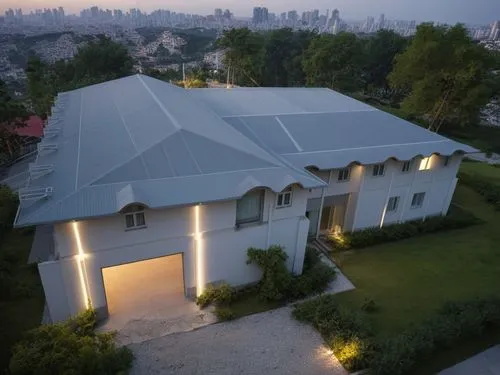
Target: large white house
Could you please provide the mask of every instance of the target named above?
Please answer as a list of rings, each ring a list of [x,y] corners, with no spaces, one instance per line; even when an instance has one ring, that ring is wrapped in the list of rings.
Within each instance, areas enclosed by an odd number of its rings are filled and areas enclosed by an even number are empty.
[[[110,315],[109,301],[120,297],[135,300],[132,290],[119,290],[129,283],[140,284],[141,296],[168,285],[181,285],[185,297],[199,295],[207,283],[224,280],[234,285],[244,285],[257,281],[261,275],[255,266],[246,264],[248,247],[265,248],[274,244],[283,246],[288,255],[288,268],[296,274],[301,274],[307,238],[325,231],[349,231],[430,216],[446,214],[457,182],[456,176],[463,154],[476,150],[443,137],[328,89],[312,88],[250,88],[185,90],[142,74],[59,94],[26,187],[20,191],[20,205],[15,226],[38,225],[47,253],[39,259],[39,269],[51,318],[58,321],[73,315],[90,305],[103,317]],[[164,261],[174,258],[167,271],[162,273]]]

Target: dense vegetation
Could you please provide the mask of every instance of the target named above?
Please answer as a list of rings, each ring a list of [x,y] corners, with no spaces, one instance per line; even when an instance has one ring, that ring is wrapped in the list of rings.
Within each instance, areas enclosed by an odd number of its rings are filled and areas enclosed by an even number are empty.
[[[244,315],[278,307],[288,302],[324,292],[337,275],[332,267],[322,262],[316,250],[312,248],[306,248],[303,271],[300,276],[293,276],[287,269],[286,262],[288,257],[285,251],[279,246],[272,246],[268,249],[249,248],[247,252],[248,256],[247,263],[257,265],[262,271],[261,280],[255,285],[236,290],[224,282],[217,285],[209,285],[197,299],[197,304],[203,308],[213,303],[216,307],[215,313],[220,320],[229,320]]]
[[[52,65],[44,63],[38,58],[34,56],[29,59],[27,68],[29,97],[36,113],[43,117],[49,114],[54,97],[57,93],[126,76],[132,73],[133,62],[126,48],[106,37],[102,36],[96,40],[89,42],[86,46],[81,48],[71,61],[58,61]]]
[[[15,346],[9,367],[11,375],[39,375],[66,374],[83,375],[92,374],[113,375],[126,373],[132,364],[133,355],[130,349],[126,347],[116,348],[112,333],[98,333],[94,331],[96,322],[95,311],[89,310],[74,318],[61,323],[49,325],[43,325],[26,333],[23,340]]]
[[[412,325],[401,332],[384,338],[374,336],[374,332],[367,315],[374,311],[369,309],[359,311],[351,310],[338,303],[334,296],[326,295],[297,305],[293,313],[296,319],[312,324],[322,335],[336,357],[348,371],[370,369],[370,373],[376,375],[396,375],[409,373],[418,361],[437,350],[448,347],[461,339],[469,338],[483,334],[487,330],[500,328],[500,299],[496,297],[445,303],[432,315],[418,324]]]
[[[330,234],[328,240],[334,250],[340,251],[367,247],[379,244],[401,240],[425,234],[455,229],[465,228],[483,222],[470,213],[463,210],[455,206],[451,206],[448,216],[438,216],[430,217],[425,220],[416,220],[403,223],[388,225],[381,227],[369,228],[349,233],[339,234]]]
[[[16,149],[15,145],[19,138],[11,131],[16,127],[23,126],[24,120],[27,116],[28,113],[24,105],[11,97],[4,82],[0,79],[0,164],[16,156]]]

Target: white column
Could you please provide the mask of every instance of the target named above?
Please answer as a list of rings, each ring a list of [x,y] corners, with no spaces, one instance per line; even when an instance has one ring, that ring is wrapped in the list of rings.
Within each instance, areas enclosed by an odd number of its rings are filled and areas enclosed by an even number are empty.
[[[274,202],[272,200],[269,205],[268,221],[267,234],[266,244],[266,248],[267,250],[270,246],[271,237],[272,231],[272,222]]]
[[[364,185],[365,180],[366,168],[365,166],[360,166],[362,169],[362,173],[359,191],[358,194],[356,204],[356,206],[353,219],[352,231],[355,231],[356,227],[356,220],[359,209],[360,204],[360,199]]]
[[[387,208],[388,203],[391,195],[391,191],[394,179],[394,172],[392,172],[391,177],[391,178],[387,194],[385,202],[382,213],[380,224],[380,228],[382,228],[386,214]]]
[[[316,237],[314,238],[319,239],[321,220],[322,216],[322,212],[324,204],[325,189],[328,189],[326,188],[322,188],[322,192],[321,196],[320,207],[318,217],[316,232]],[[332,178],[332,176],[333,170],[330,170],[328,180],[328,186],[329,188]]]

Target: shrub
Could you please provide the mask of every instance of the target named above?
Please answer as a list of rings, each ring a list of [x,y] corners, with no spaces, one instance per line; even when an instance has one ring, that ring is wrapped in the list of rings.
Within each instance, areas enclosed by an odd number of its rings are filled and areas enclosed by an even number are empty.
[[[336,301],[334,296],[330,295],[326,295],[298,304],[295,308],[292,314],[297,320],[311,324],[319,331],[337,358],[348,371],[353,371],[363,369],[367,366],[372,355],[371,328],[365,315],[360,312],[347,310],[339,306]]]
[[[5,234],[12,229],[12,226],[17,209],[18,201],[16,194],[6,185],[0,185],[0,243],[1,243]]]
[[[272,246],[267,250],[252,248],[248,248],[247,253],[248,257],[247,264],[256,264],[262,271],[262,277],[258,284],[258,290],[259,296],[263,299],[271,301],[276,301],[283,300],[287,295],[292,281],[292,277],[286,266],[286,261],[288,256],[280,246]]]
[[[455,206],[451,206],[450,213],[446,216],[438,216],[430,217],[425,220],[417,220],[404,223],[385,226],[381,228],[376,227],[343,234],[332,234],[327,238],[334,250],[340,251],[358,248],[363,248],[387,242],[391,242],[423,234],[462,228],[480,223],[482,221],[471,214]]]
[[[131,366],[133,359],[133,353],[126,347],[116,348],[112,333],[100,334],[94,332],[95,324],[95,313],[89,310],[72,319],[65,322],[52,325],[43,325],[26,333],[24,339],[14,346],[9,368],[12,375],[25,375],[34,374],[41,375],[64,374],[82,375],[91,374],[113,375],[121,373],[126,373]]]
[[[304,298],[310,295],[318,294],[326,290],[330,282],[334,280],[336,276],[336,273],[334,269],[328,265],[322,262],[316,250],[312,248],[306,248],[303,272],[302,274],[292,279],[289,292],[288,294],[291,299],[295,299]]]
[[[202,294],[197,297],[196,303],[202,308],[204,308],[212,303],[218,305],[228,305],[232,301],[234,292],[232,287],[226,282],[223,282],[215,286],[212,284],[207,284],[206,288]]]
[[[232,320],[235,318],[235,314],[233,310],[231,308],[218,306],[216,308],[214,312],[219,321],[225,321]]]
[[[362,310],[368,313],[372,313],[378,311],[378,307],[376,303],[373,299],[365,299],[361,307]]]
[[[468,186],[478,193],[484,197],[487,202],[495,206],[496,210],[500,210],[500,186],[488,179],[478,174],[473,174],[459,173],[460,182]]]
[[[377,355],[373,357],[369,367],[374,375],[390,374],[406,374],[420,358],[431,353],[435,350],[452,345],[457,340],[480,335],[486,329],[490,327],[500,327],[500,299],[496,298],[447,303],[432,316],[418,325],[412,326],[401,333],[377,343],[376,348]]]

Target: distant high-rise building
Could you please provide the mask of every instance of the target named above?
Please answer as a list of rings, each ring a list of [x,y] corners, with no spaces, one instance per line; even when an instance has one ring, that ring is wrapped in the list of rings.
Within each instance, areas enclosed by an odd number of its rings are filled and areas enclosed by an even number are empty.
[[[214,16],[216,20],[220,21],[222,18],[223,17],[223,13],[222,9],[218,8],[217,7],[214,11]]]
[[[297,22],[298,18],[298,14],[296,10],[292,10],[288,12],[288,20],[290,21],[291,25],[293,25]]]
[[[91,16],[93,18],[97,18],[99,14],[99,8],[96,6],[94,6],[90,8]]]
[[[378,28],[380,29],[384,29],[385,25],[385,15],[382,13],[379,18],[378,24]]]
[[[268,8],[264,7],[254,7],[253,12],[253,23],[256,24],[263,24],[268,22],[269,14],[268,12]]]
[[[232,16],[232,14],[229,9],[225,9],[224,13],[223,14],[224,19],[229,20],[231,20]]]
[[[332,17],[330,18],[334,21],[339,19],[340,18],[339,15],[339,11],[338,9],[334,9],[332,12]]]
[[[492,25],[489,37],[490,40],[496,40],[500,39],[500,21],[497,21],[492,24]]]

